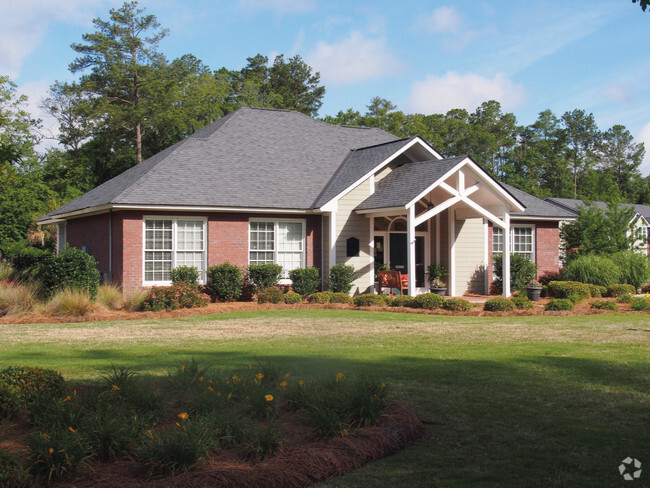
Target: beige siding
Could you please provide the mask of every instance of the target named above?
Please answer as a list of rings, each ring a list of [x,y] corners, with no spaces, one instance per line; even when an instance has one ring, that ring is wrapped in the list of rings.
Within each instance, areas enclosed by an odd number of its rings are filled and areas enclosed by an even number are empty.
[[[439,214],[440,216],[440,264],[444,266],[448,272],[450,271],[449,260],[449,249],[448,226],[448,218],[449,210],[445,210]]]
[[[467,292],[476,293],[485,293],[484,233],[483,218],[474,218],[465,220],[455,220],[456,240],[455,250],[456,278],[456,295],[462,295]]]
[[[370,236],[369,225],[369,219],[355,213],[353,209],[370,195],[370,181],[365,181],[339,200],[336,216],[336,230],[337,234],[336,247],[336,262],[354,266],[357,274],[351,293],[364,293],[370,290],[370,249],[369,242]],[[360,249],[359,256],[353,257],[347,257],[347,240],[350,236],[360,240]]]

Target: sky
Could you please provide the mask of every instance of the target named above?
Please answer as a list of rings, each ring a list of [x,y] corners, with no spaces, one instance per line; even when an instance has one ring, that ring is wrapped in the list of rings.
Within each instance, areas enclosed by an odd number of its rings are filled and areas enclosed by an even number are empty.
[[[170,31],[159,47],[169,60],[190,52],[213,69],[239,69],[246,65],[246,59],[260,53],[273,60],[276,55],[301,56],[320,76],[326,92],[319,116],[332,115],[349,107],[364,113],[372,97],[378,96],[389,100],[406,113],[443,113],[453,108],[464,108],[472,113],[484,100],[497,99],[505,112],[513,112],[522,126],[533,123],[541,111],[549,109],[558,116],[577,108],[593,114],[601,131],[622,123],[649,151],[640,170],[644,176],[650,174],[650,66],[650,15],[630,0],[449,0],[445,1],[373,0],[140,0],[138,4]],[[8,75],[18,86],[18,92],[28,96],[31,114],[43,119],[44,134],[56,133],[56,125],[39,107],[52,82],[78,79],[67,68],[76,56],[70,45],[82,41],[82,34],[94,31],[92,18],[109,19],[109,9],[121,7],[123,0],[3,0],[0,6],[0,74]]]

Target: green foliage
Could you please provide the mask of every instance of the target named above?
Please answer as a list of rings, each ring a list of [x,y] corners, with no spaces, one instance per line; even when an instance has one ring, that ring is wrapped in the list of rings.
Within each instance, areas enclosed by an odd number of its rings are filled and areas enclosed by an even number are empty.
[[[235,301],[241,297],[243,289],[243,274],[241,269],[233,264],[227,262],[217,265],[210,266],[207,271],[207,276],[206,293],[215,301]]]
[[[433,293],[425,293],[414,296],[413,303],[414,308],[421,308],[431,310],[441,308],[445,299],[441,296],[437,294]]]
[[[172,269],[170,273],[171,277],[172,284],[186,283],[194,285],[197,285],[199,280],[199,271],[196,267],[192,266],[177,266],[176,268]]]
[[[519,254],[510,254],[510,269],[511,291],[518,291],[524,289],[528,282],[535,279],[537,275],[537,265],[529,260],[526,256]],[[503,258],[502,254],[494,254],[493,259],[494,273],[496,277],[496,286],[502,290],[503,264]]]
[[[630,302],[630,306],[631,310],[638,311],[643,311],[650,310],[650,300],[646,297],[631,297]]]
[[[317,292],[312,294],[307,297],[307,301],[310,303],[323,304],[328,303],[332,300],[334,293],[330,291],[324,291],[322,292]]]
[[[74,476],[80,466],[89,464],[92,455],[88,441],[78,434],[75,429],[58,426],[49,428],[47,432],[39,431],[33,433],[28,443],[29,450],[30,470],[32,474],[38,478],[43,478],[48,481]]]
[[[22,239],[15,241],[2,241],[0,248],[3,257],[8,260],[11,265],[15,270],[16,275],[22,278],[33,279],[38,279],[38,277],[42,264],[52,257],[53,253],[50,248],[31,244],[27,239]]]
[[[615,283],[620,282],[621,270],[617,264],[611,259],[603,255],[591,254],[586,254],[577,257],[569,262],[565,269],[567,279],[573,281],[606,287]]]
[[[618,307],[616,303],[612,301],[603,301],[597,300],[592,303],[591,306],[592,309],[598,309],[614,311],[618,311]]]
[[[487,300],[484,304],[483,310],[488,311],[511,311],[515,309],[515,304],[510,299],[500,297]]]
[[[253,424],[249,424],[248,428],[244,434],[245,441],[243,446],[247,453],[255,459],[260,462],[272,456],[282,449],[283,441],[281,425],[277,420],[272,420],[263,425]]]
[[[9,367],[0,372],[0,418],[9,415],[15,415],[24,407],[41,395],[62,396],[64,385],[63,377],[56,371],[39,369],[30,367]]]
[[[203,292],[199,286],[183,282],[167,287],[152,287],[149,291],[143,303],[144,310],[149,311],[174,310],[184,308],[190,308],[207,306],[210,300],[209,296]]]
[[[514,305],[517,309],[533,309],[534,307],[533,303],[526,297],[528,296],[519,296],[515,297],[511,297],[510,300]]]
[[[471,310],[472,306],[470,302],[466,300],[458,298],[451,298],[443,301],[441,308],[451,311],[459,311],[466,312]]]
[[[309,295],[317,291],[321,282],[318,268],[314,267],[308,267],[306,268],[297,268],[289,272],[289,277],[292,282],[292,287],[295,292],[303,296]]]
[[[620,303],[629,303],[631,300],[631,294],[627,293],[625,293],[616,297],[616,301]]]
[[[97,263],[94,257],[76,248],[67,246],[57,254],[49,258],[43,266],[41,290],[46,297],[50,297],[56,292],[69,288],[87,292],[91,298],[91,301],[95,299],[99,285],[100,279],[100,273],[97,267]]]
[[[650,263],[647,254],[628,250],[616,253],[612,256],[612,260],[618,265],[621,271],[620,283],[624,283],[632,285],[636,290],[640,288],[650,280]]]
[[[395,307],[415,307],[415,297],[408,295],[399,295],[392,298],[390,305],[387,301],[387,305]],[[386,299],[391,297],[385,296]]]
[[[633,285],[625,284],[612,284],[607,289],[607,296],[611,297],[618,298],[624,295],[636,293],[636,289]]]
[[[25,487],[30,486],[30,477],[27,466],[22,461],[19,457],[3,448],[0,448],[0,487],[14,488]]]
[[[548,283],[548,293],[550,297],[562,299],[569,299],[575,303],[577,303],[585,299],[591,298],[590,288],[587,284],[571,281],[558,281]]]
[[[331,297],[329,301],[331,303],[353,304],[354,303],[353,299],[349,294],[341,292],[334,293],[328,292],[323,292],[326,293],[331,293]]]
[[[545,307],[545,311],[555,311],[574,310],[574,302],[568,299],[560,298],[551,298]]]
[[[430,264],[427,269],[427,274],[429,277],[429,281],[432,282],[435,280],[439,280],[448,274],[446,269],[444,266],[436,264]]]
[[[349,293],[352,287],[352,282],[354,281],[355,271],[353,266],[340,263],[333,265],[330,269],[328,285],[329,291],[335,293],[340,292],[345,293]]]
[[[384,306],[385,302],[383,296],[377,294],[371,293],[367,293],[358,295],[353,298],[354,305],[362,307],[375,306]]]
[[[302,303],[303,300],[302,295],[293,291],[288,291],[290,292],[285,293],[283,297],[283,299],[284,303],[289,304],[295,304]]]
[[[272,287],[277,287],[283,271],[282,266],[274,263],[267,263],[263,264],[250,265],[248,269],[248,279],[256,286],[258,290],[263,290]]]
[[[603,286],[595,285],[589,285],[590,293],[591,297],[594,298],[606,296],[607,292],[607,287]]]
[[[264,303],[274,303],[272,304],[284,303],[284,292],[280,289],[276,287],[269,287],[262,290],[258,292],[257,297],[257,302],[261,304]]]

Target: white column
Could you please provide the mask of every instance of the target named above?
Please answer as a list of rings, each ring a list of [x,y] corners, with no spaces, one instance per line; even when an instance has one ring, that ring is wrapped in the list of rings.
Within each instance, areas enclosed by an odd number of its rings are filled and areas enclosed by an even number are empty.
[[[504,219],[505,225],[503,243],[503,261],[502,265],[503,273],[503,297],[509,297],[511,293],[510,272],[510,216],[507,208],[504,214]]]
[[[456,240],[455,231],[455,211],[450,209],[448,212],[448,230],[449,252],[448,288],[449,296],[455,296],[456,292],[455,280],[456,276],[455,249]]]
[[[407,248],[408,250],[407,254],[408,266],[408,293],[411,297],[415,295],[415,221],[415,204],[408,209],[407,220]]]
[[[490,257],[488,245],[489,243],[489,229],[488,220],[484,218],[483,220],[484,238],[484,290],[484,294],[489,294],[489,285],[490,281],[489,270],[489,259]]]
[[[374,236],[374,217],[370,217],[369,222],[369,277],[369,284],[371,292],[376,292],[374,285],[374,276],[375,272],[374,259],[375,254],[374,249],[375,245]]]
[[[436,222],[436,251],[435,264],[440,264],[440,221],[441,215],[439,214],[435,216]]]
[[[337,261],[336,256],[336,248],[337,248],[336,244],[337,240],[336,225],[336,210],[333,210],[330,215],[330,264],[330,268],[335,265]]]

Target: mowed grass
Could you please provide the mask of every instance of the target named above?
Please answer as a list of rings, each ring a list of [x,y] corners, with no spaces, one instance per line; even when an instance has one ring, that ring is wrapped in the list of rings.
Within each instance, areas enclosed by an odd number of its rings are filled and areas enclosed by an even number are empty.
[[[427,423],[427,439],[390,457],[320,485],[336,487],[382,487],[613,486],[626,485],[617,468],[628,455],[644,463],[642,477],[628,485],[650,486],[650,462],[650,316],[646,314],[498,318],[439,316],[339,310],[280,310],[236,313],[163,320],[65,324],[7,325],[0,326],[0,367],[26,365],[57,369],[71,382],[96,378],[113,364],[135,367],[144,375],[161,376],[191,357],[203,364],[228,370],[244,368],[257,361],[273,362],[283,369],[306,375],[327,374],[372,375],[390,383],[394,399],[412,406]]]

